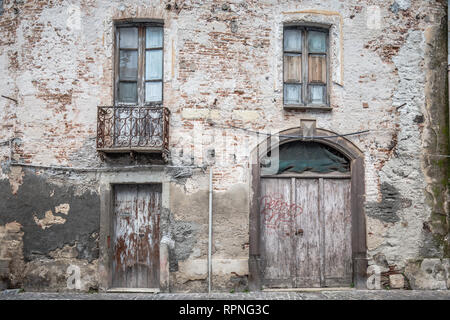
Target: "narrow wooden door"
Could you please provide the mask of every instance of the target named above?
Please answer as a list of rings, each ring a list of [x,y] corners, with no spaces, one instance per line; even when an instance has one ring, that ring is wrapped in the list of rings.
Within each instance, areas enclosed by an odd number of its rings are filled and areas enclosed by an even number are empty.
[[[284,178],[261,178],[261,238],[263,262],[263,278],[265,287],[310,287],[343,286],[350,285],[352,276],[350,189],[350,179],[336,179],[312,178],[304,179],[292,177]]]
[[[301,212],[295,218],[293,228],[292,242],[294,253],[292,260],[294,272],[292,278],[294,287],[321,287],[320,279],[321,263],[320,233],[319,196],[319,179],[296,179],[292,178],[293,182],[292,184],[295,202],[297,207],[301,208]]]
[[[324,285],[329,286],[349,286],[352,282],[352,260],[351,237],[351,191],[351,179],[323,179],[321,190],[321,215],[323,223],[323,256],[324,264],[323,269]]]
[[[264,255],[265,259],[265,266],[264,270],[265,280],[265,284],[270,287],[291,287],[293,269],[292,259],[294,255],[292,243],[291,227],[295,214],[291,211],[296,209],[291,207],[292,202],[291,183],[289,179],[262,179],[262,183],[261,216],[260,215],[262,228],[261,233],[265,251]]]
[[[113,287],[128,288],[159,288],[159,225],[161,198],[161,185],[136,185],[115,185],[114,190],[114,253],[112,269],[113,273],[113,279],[112,283]]]

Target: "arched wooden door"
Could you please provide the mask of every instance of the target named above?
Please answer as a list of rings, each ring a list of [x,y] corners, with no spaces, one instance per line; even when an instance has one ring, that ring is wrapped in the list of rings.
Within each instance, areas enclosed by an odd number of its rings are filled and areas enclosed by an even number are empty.
[[[298,145],[280,146],[280,157],[279,169],[276,173],[268,174],[261,173],[260,186],[261,195],[260,202],[260,237],[262,260],[262,273],[263,287],[276,288],[324,287],[349,286],[352,282],[352,236],[351,197],[351,175],[349,162],[344,156],[324,145],[317,143],[293,142]]]

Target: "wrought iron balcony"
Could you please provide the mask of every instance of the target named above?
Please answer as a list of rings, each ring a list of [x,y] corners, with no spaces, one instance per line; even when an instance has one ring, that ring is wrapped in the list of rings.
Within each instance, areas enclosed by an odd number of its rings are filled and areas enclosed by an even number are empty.
[[[110,106],[99,106],[97,114],[97,150],[105,153],[112,152],[123,152],[160,153],[166,161],[168,155],[169,133],[169,118],[170,112],[167,108],[161,107],[152,107],[122,106],[118,107]]]

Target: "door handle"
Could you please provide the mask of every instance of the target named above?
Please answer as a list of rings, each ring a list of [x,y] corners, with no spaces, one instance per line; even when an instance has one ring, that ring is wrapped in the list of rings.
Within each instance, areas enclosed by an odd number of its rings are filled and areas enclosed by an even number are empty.
[[[295,231],[295,235],[298,235],[303,236],[304,231],[302,230],[304,229],[299,228],[301,229],[299,229]]]

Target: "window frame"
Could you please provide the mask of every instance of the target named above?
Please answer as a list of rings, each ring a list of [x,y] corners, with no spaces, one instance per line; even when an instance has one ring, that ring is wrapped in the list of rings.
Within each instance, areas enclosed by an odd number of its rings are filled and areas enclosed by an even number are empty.
[[[282,85],[283,83],[282,97],[283,109],[317,109],[329,111],[333,109],[330,106],[330,73],[330,25],[314,24],[283,24],[282,51]],[[326,80],[325,84],[326,88],[324,95],[325,95],[325,103],[319,104],[312,104],[310,95],[309,68],[309,55],[310,55],[308,43],[308,39],[310,31],[324,32],[325,36],[326,51],[320,55],[326,55]],[[285,85],[291,83],[285,81],[285,58],[286,54],[293,53],[299,54],[297,52],[285,50],[285,34],[286,30],[294,30],[300,30],[302,34],[301,63],[302,63],[301,70],[301,96],[302,100],[299,104],[285,103]]]
[[[123,107],[132,106],[144,107],[147,106],[159,106],[163,104],[164,98],[164,23],[160,20],[135,20],[131,21],[127,20],[118,20],[114,22],[114,43],[113,47],[114,67],[114,81],[113,100],[115,105]],[[119,29],[125,27],[134,27],[138,28],[138,64],[137,87],[137,102],[123,102],[119,101],[119,97],[120,69],[120,43],[119,39],[120,35]],[[145,80],[146,64],[146,50],[162,50],[162,69],[161,80]],[[147,27],[162,27],[162,46],[157,48],[146,48],[145,42],[146,40],[145,32]],[[161,100],[148,102],[145,101],[145,82],[161,82]]]

